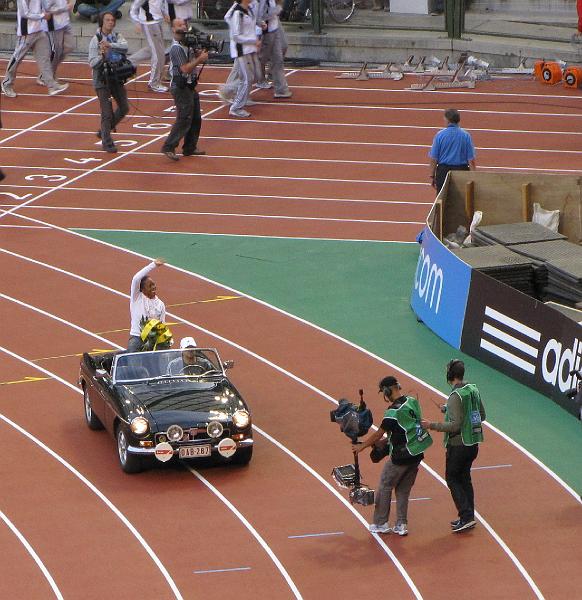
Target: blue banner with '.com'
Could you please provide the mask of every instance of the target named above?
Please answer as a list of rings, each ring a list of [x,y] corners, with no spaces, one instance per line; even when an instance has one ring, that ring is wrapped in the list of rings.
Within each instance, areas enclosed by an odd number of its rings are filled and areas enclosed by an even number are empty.
[[[460,348],[463,325],[471,278],[471,268],[448,250],[439,240],[429,228],[425,227],[421,236],[421,247],[413,284],[411,299],[411,306],[416,314],[427,326],[448,343],[456,348]]]

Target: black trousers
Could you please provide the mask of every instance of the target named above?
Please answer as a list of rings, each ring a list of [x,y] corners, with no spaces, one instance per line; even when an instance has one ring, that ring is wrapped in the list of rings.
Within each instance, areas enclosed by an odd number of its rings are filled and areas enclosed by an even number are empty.
[[[438,163],[436,170],[435,182],[437,193],[439,192],[444,184],[445,179],[448,172],[454,170],[462,170],[466,171],[470,170],[469,166],[468,164],[458,165],[452,165],[442,164]]]
[[[174,152],[183,137],[183,152],[188,153],[195,151],[198,141],[202,122],[199,96],[196,90],[185,88],[181,88],[173,86],[171,92],[174,98],[176,109],[176,120],[162,148],[162,152]]]
[[[111,137],[111,130],[128,114],[129,110],[127,95],[124,85],[120,83],[115,83],[111,82],[109,87],[97,88],[96,91],[100,104],[101,118],[101,136],[103,147],[113,146],[113,141]],[[116,101],[117,107],[113,112],[112,102],[112,98]]]
[[[459,445],[461,446],[448,446],[446,450],[446,470],[445,474],[446,482],[458,512],[459,518],[463,521],[469,521],[474,519],[474,492],[471,477],[471,467],[478,454],[478,444],[471,446]]]

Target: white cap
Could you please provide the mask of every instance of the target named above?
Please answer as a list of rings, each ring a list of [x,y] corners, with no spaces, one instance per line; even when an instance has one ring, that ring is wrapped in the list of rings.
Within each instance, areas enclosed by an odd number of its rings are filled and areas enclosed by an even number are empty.
[[[191,347],[196,347],[196,342],[193,337],[186,337],[181,339],[180,344],[180,349],[185,349]]]

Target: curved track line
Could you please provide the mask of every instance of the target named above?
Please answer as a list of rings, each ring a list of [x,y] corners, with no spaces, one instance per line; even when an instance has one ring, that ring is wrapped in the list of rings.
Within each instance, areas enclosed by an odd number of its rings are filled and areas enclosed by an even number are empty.
[[[364,526],[368,531],[368,523],[341,494],[326,481],[311,467],[284,445],[256,425],[251,427],[290,457],[309,473],[348,508]],[[280,570],[283,576],[289,584],[292,590],[296,588],[280,561],[252,526],[232,504],[205,479],[196,471],[185,463],[185,467],[197,477],[227,505],[243,523],[265,550],[269,556]],[[37,307],[4,294],[0,292],[0,298],[13,302],[21,306],[63,323],[63,324],[110,345],[115,346],[119,349],[123,349],[123,347],[107,339],[80,326]],[[378,534],[372,534],[378,543],[394,564],[411,589],[417,600],[422,600],[422,596],[410,576],[395,555]],[[322,394],[317,388],[313,387],[313,391]],[[335,402],[331,397],[326,396],[330,401]],[[306,385],[308,384],[299,380],[297,382]]]
[[[55,597],[60,600],[64,600],[63,596],[52,576],[36,552],[26,538],[2,511],[0,509],[0,517],[19,540],[36,563],[46,579],[54,593]]]
[[[167,312],[167,315],[204,333],[238,349],[269,366],[311,390],[317,394],[337,405],[337,401],[320,389],[266,358],[241,345],[205,328],[195,324],[171,312]],[[526,580],[538,598],[542,600],[543,596],[530,576],[517,557],[495,532],[483,517],[479,516],[479,519],[497,542]],[[44,266],[48,266],[48,268],[87,282],[129,299],[128,295],[83,277],[59,268],[25,257],[20,256],[15,253],[0,249],[5,252]],[[437,480],[446,487],[446,482],[431,468],[424,461],[420,464],[431,474],[435,475]],[[173,267],[182,272],[192,274],[182,269]]]
[[[177,600],[183,600],[183,597],[169,573],[151,547],[135,527],[115,505],[98,488],[67,461],[57,453],[47,446],[39,439],[0,412],[0,419],[18,431],[33,442],[59,462],[92,491],[116,515],[138,541],[156,565],[169,585],[174,595]],[[0,350],[17,360],[19,360],[40,371],[63,384],[78,393],[83,393],[70,383],[51,372],[0,345]]]
[[[185,468],[189,471],[219,498],[235,515],[243,524],[258,542],[278,568],[288,584],[294,595],[298,600],[302,600],[302,596],[291,578],[282,564],[259,533],[254,528],[244,516],[221,492],[199,473],[190,466],[185,464]]]
[[[288,317],[331,337],[398,371],[443,398],[447,398],[447,395],[428,383],[404,369],[349,340],[320,326],[262,300],[237,289],[204,276],[173,265],[166,265],[171,268],[239,295]],[[488,422],[484,422],[487,427],[502,437],[527,457],[553,479],[580,504],[582,504],[582,497],[550,468],[521,445],[499,429]],[[100,240],[94,239],[77,232],[30,217],[19,214],[14,216],[43,225],[48,226],[56,230],[104,245],[113,249],[131,254],[147,260],[152,260],[143,254]],[[26,260],[30,260],[47,267],[59,270],[58,268],[33,260],[1,248],[0,250]],[[72,275],[83,279],[82,276]]]

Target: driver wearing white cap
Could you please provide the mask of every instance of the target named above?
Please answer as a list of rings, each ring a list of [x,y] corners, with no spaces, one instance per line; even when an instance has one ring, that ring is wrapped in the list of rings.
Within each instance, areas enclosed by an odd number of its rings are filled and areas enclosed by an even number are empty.
[[[167,371],[169,375],[200,375],[210,371],[216,371],[216,366],[200,351],[196,350],[197,346],[193,337],[184,337],[180,342],[180,348],[183,354],[169,363]]]

